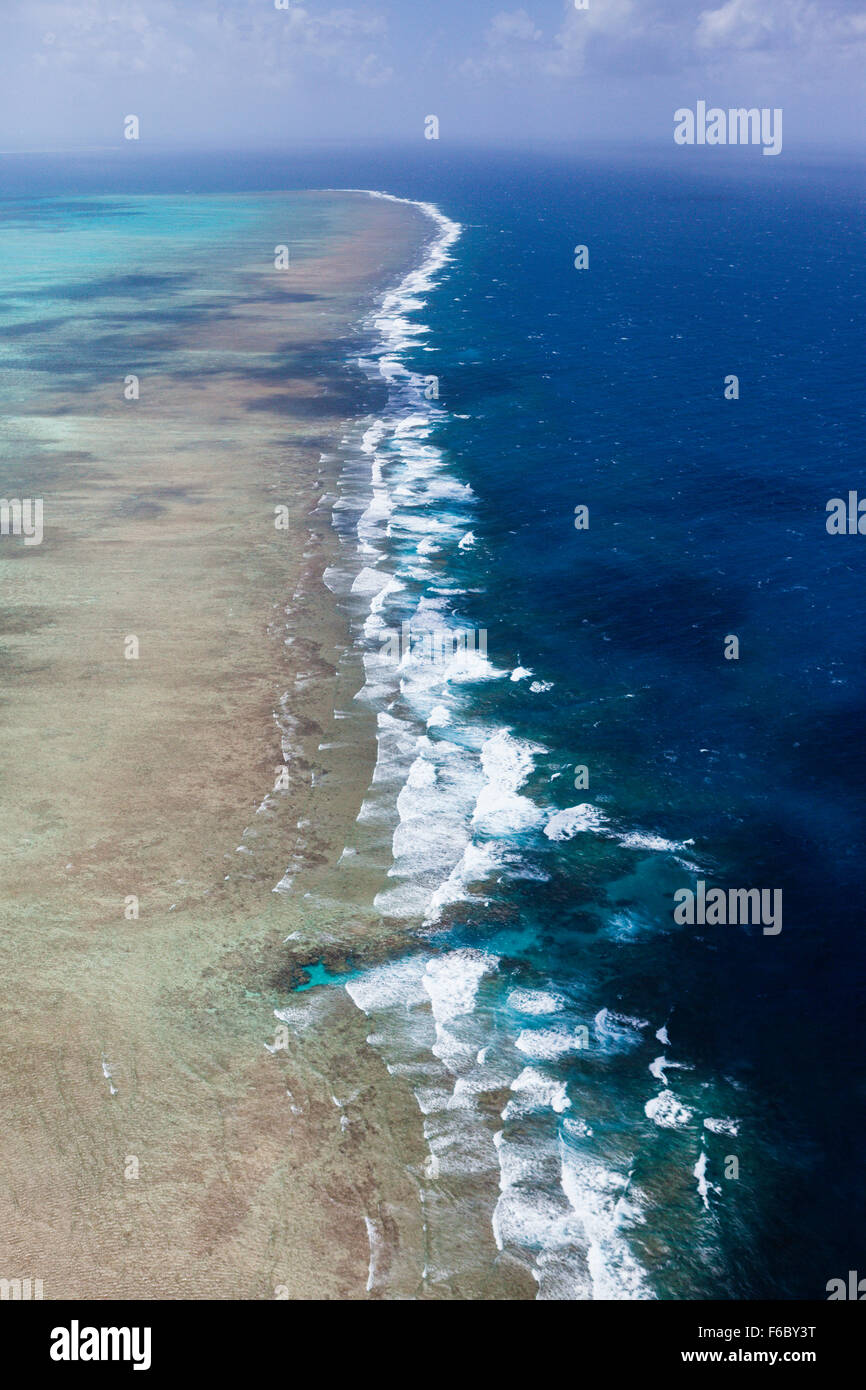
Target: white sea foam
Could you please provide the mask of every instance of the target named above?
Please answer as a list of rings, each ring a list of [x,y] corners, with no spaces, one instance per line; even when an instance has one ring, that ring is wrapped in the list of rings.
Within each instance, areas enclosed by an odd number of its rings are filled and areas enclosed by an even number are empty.
[[[475,546],[472,489],[452,475],[432,428],[445,413],[424,395],[424,380],[400,359],[428,330],[413,320],[446,263],[461,229],[428,203],[420,205],[437,229],[423,262],[386,296],[370,322],[379,341],[362,365],[389,384],[388,406],[365,428],[355,460],[346,464],[337,528],[355,523],[356,562],[329,566],[325,583],[346,596],[366,670],[360,701],[376,710],[378,752],[372,781],[358,818],[359,851],[340,860],[350,874],[362,860],[366,834],[377,847],[392,836],[388,885],[375,898],[379,912],[437,923],[444,909],[507,868],[515,837],[543,827],[549,840],[567,840],[584,829],[604,833],[607,817],[591,805],[550,814],[524,792],[541,749],[504,728],[480,728],[464,717],[476,683],[528,680],[533,694],[553,688],[527,668],[501,669],[482,648],[435,659],[404,650],[398,667],[376,651],[387,631],[401,632],[403,621],[432,632],[459,626],[458,604],[469,599],[448,574],[448,557]],[[524,1259],[538,1281],[539,1297],[648,1297],[643,1274],[629,1250],[627,1229],[638,1208],[628,1194],[628,1178],[597,1158],[571,1152],[571,1144],[593,1144],[593,1127],[574,1118],[567,1151],[556,1135],[572,1110],[565,1077],[588,1034],[572,1024],[568,999],[552,990],[511,989],[507,1000],[517,1019],[490,1002],[507,989],[496,955],[463,946],[436,954],[427,951],[357,973],[344,983],[347,993],[370,1018],[369,1044],[381,1051],[389,1070],[407,1079],[418,1101],[429,1157],[421,1180],[428,1244],[426,1281],[484,1264],[481,1191],[492,1184],[493,1231],[498,1244]],[[605,1048],[616,1049],[639,1037],[644,1022],[611,1014],[595,1032]],[[495,1143],[479,1099],[485,1092],[508,1087],[510,1092]],[[367,1217],[370,1250],[369,1289],[380,1287],[381,1225]]]
[[[585,1159],[563,1144],[562,1149],[562,1186],[575,1213],[579,1217],[587,1247],[587,1263],[591,1284],[590,1296],[596,1299],[615,1300],[651,1299],[655,1297],[646,1280],[646,1274],[633,1255],[622,1229],[629,1220],[639,1216],[638,1208],[627,1200],[628,1178],[594,1161]]]
[[[496,969],[498,962],[496,958],[472,949],[454,950],[443,956],[434,958],[428,963],[423,979],[423,986],[432,1002],[434,1016],[440,1024],[452,1021],[460,1015],[470,1012],[473,1008],[479,984],[484,975]]]
[[[564,1026],[553,1028],[525,1029],[521,1031],[515,1042],[516,1049],[533,1058],[550,1060],[585,1049],[585,1034]]]
[[[666,1089],[646,1103],[645,1110],[646,1116],[661,1128],[679,1128],[687,1124],[692,1117],[693,1111],[681,1103],[670,1090]]]
[[[649,1071],[657,1081],[658,1079],[665,1087],[667,1084],[667,1071],[673,1069],[692,1070],[690,1064],[674,1062],[669,1060],[663,1054],[652,1061],[649,1065]]]
[[[656,834],[633,830],[618,830],[601,811],[590,803],[584,803],[553,813],[548,820],[543,833],[553,841],[566,841],[581,833],[595,833],[615,840],[624,848],[674,854],[684,866],[697,871],[697,866],[681,858],[681,852],[693,844],[692,840],[677,842]]]
[[[703,1149],[693,1171],[697,1181],[697,1189],[705,1207],[709,1210],[708,1193],[709,1190],[706,1178],[707,1156]]]
[[[632,831],[623,833],[617,837],[622,845],[628,848],[646,849],[658,852],[664,852],[675,853],[683,848],[682,844],[657,835]]]
[[[352,593],[369,596],[378,594],[388,586],[391,576],[380,571],[365,567],[359,573],[352,582],[351,589]]]
[[[510,1084],[511,1091],[517,1094],[517,1100],[509,1101],[502,1113],[502,1118],[507,1119],[549,1106],[555,1113],[562,1113],[571,1106],[564,1081],[549,1077],[534,1067],[526,1067]]]
[[[364,1219],[368,1237],[370,1252],[366,1290],[368,1292],[372,1291],[376,1284],[379,1266],[384,1243],[380,1222],[365,1214]]]
[[[566,1134],[578,1139],[588,1138],[593,1136],[594,1131],[587,1121],[581,1118],[569,1117],[563,1122],[563,1129]]]
[[[386,432],[386,428],[384,424],[381,420],[377,420],[363,433],[361,444],[361,448],[363,452],[371,454],[375,452],[376,447]]]
[[[560,1012],[567,1007],[568,1001],[562,995],[546,991],[515,988],[509,994],[507,1000],[508,1006],[518,1012],[530,1015],[542,1015]]]
[[[345,989],[359,1008],[367,1014],[393,1007],[409,1008],[428,1002],[429,996],[423,984],[427,961],[422,957],[415,957],[401,962],[393,962],[369,969],[346,983]]]
[[[604,1007],[596,1013],[593,1020],[594,1038],[594,1045],[610,1056],[626,1053],[639,1045],[643,1041],[642,1032],[649,1024],[644,1020],[617,1012]]]
[[[599,831],[606,823],[606,816],[590,803],[582,804],[556,812],[550,816],[544,829],[545,836],[554,841],[563,841],[571,839],[578,833]]]
[[[498,857],[493,847],[467,843],[459,860],[447,877],[429,898],[425,911],[425,925],[430,925],[438,920],[444,908],[463,899],[469,885],[481,882],[490,877],[498,866]]]
[[[533,753],[546,751],[539,745],[516,739],[506,730],[500,729],[485,741],[481,750],[481,764],[487,782],[479,793],[472,818],[473,823],[488,833],[501,834],[522,830],[538,824],[543,820],[543,812],[530,798],[518,795],[518,790],[529,777],[534,767]]]
[[[737,1136],[739,1132],[739,1121],[726,1118],[716,1118],[710,1117],[704,1119],[703,1123],[705,1128],[711,1132],[717,1134],[726,1134],[732,1136]]]

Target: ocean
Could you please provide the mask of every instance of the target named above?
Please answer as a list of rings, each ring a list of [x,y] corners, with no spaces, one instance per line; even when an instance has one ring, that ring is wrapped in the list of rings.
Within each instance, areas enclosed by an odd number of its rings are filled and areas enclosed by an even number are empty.
[[[863,782],[858,733],[863,701],[862,537],[827,533],[827,502],[857,488],[864,402],[855,382],[862,349],[862,169],[761,160],[742,148],[709,166],[706,151],[579,159],[563,153],[405,152],[142,162],[134,175],[42,164],[27,186],[62,195],[67,181],[105,193],[362,187],[424,204],[431,231],[425,259],[367,316],[346,366],[379,384],[383,407],[346,425],[332,515],[344,558],[324,578],[350,616],[365,679],[356,703],[377,724],[377,765],[328,895],[350,905],[376,881],[370,908],[395,927],[403,944],[390,958],[331,974],[313,959],[310,990],[344,989],[369,1018],[369,1046],[414,1089],[429,1154],[418,1184],[426,1215],[424,1295],[479,1276],[476,1231],[492,1229],[499,1258],[527,1272],[542,1299],[822,1298],[827,1281],[857,1267],[863,1086],[858,1026],[865,955],[859,933]],[[699,884],[782,893],[781,931],[761,924],[681,924],[676,895]],[[379,1288],[373,1231],[369,1289]],[[302,871],[279,891],[305,893]]]

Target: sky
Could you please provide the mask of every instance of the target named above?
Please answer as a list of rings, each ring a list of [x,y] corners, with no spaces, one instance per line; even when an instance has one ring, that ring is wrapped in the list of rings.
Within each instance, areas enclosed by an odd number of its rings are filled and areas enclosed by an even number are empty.
[[[89,150],[123,146],[124,117],[138,115],[142,148],[284,148],[320,140],[345,143],[424,140],[425,117],[438,116],[440,141],[475,144],[548,143],[576,147],[610,141],[632,144],[671,142],[674,110],[704,100],[710,105],[783,108],[786,151],[799,147],[862,148],[866,134],[866,0],[707,0],[588,0],[588,8],[577,10],[575,0],[532,0],[515,7],[486,0],[303,0],[0,0],[0,151]]]

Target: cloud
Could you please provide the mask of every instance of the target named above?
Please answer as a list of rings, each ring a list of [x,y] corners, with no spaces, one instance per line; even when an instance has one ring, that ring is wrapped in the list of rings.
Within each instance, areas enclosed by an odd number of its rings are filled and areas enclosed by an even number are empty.
[[[73,6],[53,0],[40,0],[27,6],[26,19],[36,32],[35,65],[44,69],[116,76],[146,74],[173,77],[233,77],[275,85],[328,72],[370,87],[390,81],[394,71],[377,49],[388,35],[384,16],[367,8],[332,8],[314,12],[300,3],[282,11],[260,0],[189,4],[176,0],[80,0]]]
[[[543,62],[544,71],[548,76],[567,78],[581,73],[585,70],[588,54],[604,56],[622,48],[642,48],[647,27],[653,24],[646,4],[636,5],[633,0],[605,0],[605,3],[579,11],[570,4],[550,51],[545,54]]]
[[[536,41],[542,37],[542,31],[538,29],[525,10],[521,9],[513,12],[500,12],[496,14],[490,24],[486,34],[487,41],[493,46],[514,41]]]
[[[774,59],[780,76],[787,70],[793,52],[801,60],[819,65],[849,59],[860,60],[866,38],[866,7],[861,0],[730,0],[699,11],[692,0],[591,0],[588,10],[576,10],[572,0],[565,0],[559,28],[545,36],[523,9],[497,15],[483,36],[483,51],[463,63],[461,73],[469,78],[525,78],[529,75],[564,81],[581,76],[600,78],[609,75],[637,77],[676,73],[681,76],[703,72],[720,76],[747,69],[751,62],[772,66]]]
[[[2,0],[5,80],[0,89],[0,122],[10,143],[101,142],[115,138],[120,112],[139,112],[154,142],[255,143],[347,134],[402,137],[419,129],[424,112],[441,109],[447,129],[498,140],[505,131],[560,138],[560,131],[622,133],[658,131],[670,111],[703,96],[722,105],[774,105],[799,113],[806,138],[822,138],[831,107],[837,124],[857,139],[862,121],[862,66],[866,51],[866,0],[589,0],[589,9],[577,10],[573,0],[435,0],[290,0],[284,10],[269,0]]]
[[[484,51],[478,57],[466,59],[460,68],[461,74],[472,79],[481,78],[495,74],[508,77],[518,75],[526,70],[528,49],[544,37],[524,8],[514,11],[501,11],[494,16],[483,35]]]
[[[85,70],[91,73],[144,72],[156,70],[181,75],[195,58],[192,50],[177,42],[161,22],[161,6],[150,6],[150,15],[138,4],[110,5],[101,0],[81,0],[74,8],[64,3],[36,3],[29,7],[25,17],[36,30],[37,48],[32,57],[37,68],[68,71]]]
[[[695,36],[697,45],[703,48],[727,48],[750,49],[769,46],[778,42],[776,17],[766,5],[755,4],[753,0],[730,0],[719,9],[703,11],[699,17]]]
[[[774,5],[762,0],[728,0],[721,7],[700,12],[695,37],[697,48],[732,52],[779,51],[829,49],[842,53],[859,49],[866,37],[866,8],[848,3],[815,3],[811,0],[780,0]]]

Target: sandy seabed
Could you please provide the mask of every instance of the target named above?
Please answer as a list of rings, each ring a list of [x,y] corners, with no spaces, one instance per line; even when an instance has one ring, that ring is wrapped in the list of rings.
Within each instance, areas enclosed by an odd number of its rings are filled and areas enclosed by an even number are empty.
[[[252,265],[239,274],[221,312],[192,321],[178,338],[183,371],[147,375],[139,401],[125,402],[116,379],[83,393],[42,388],[21,419],[62,440],[45,493],[45,538],[38,548],[3,538],[4,597],[0,610],[3,893],[0,1130],[0,1274],[42,1279],[45,1298],[361,1298],[370,1295],[371,1232],[375,1232],[377,1283],[392,1297],[417,1296],[423,1264],[422,1216],[412,1171],[425,1160],[420,1117],[411,1091],[364,1042],[369,1023],[340,988],[308,995],[305,1015],[319,1025],[275,1050],[276,1011],[291,1004],[299,951],[321,954],[323,926],[305,916],[303,892],[273,893],[290,863],[321,890],[342,849],[374,766],[375,741],[346,743],[333,709],[363,678],[347,653],[347,623],[321,579],[337,545],[324,497],[335,491],[336,452],[348,419],[371,408],[369,385],[346,368],[359,318],[416,259],[430,228],[413,207],[348,195],[344,230],[285,274]],[[338,956],[367,942],[376,925],[337,914],[324,930],[324,948]],[[273,525],[277,504],[290,510],[287,532]],[[286,762],[288,786],[274,793],[276,768]],[[125,658],[129,636],[139,639],[138,659]]]

